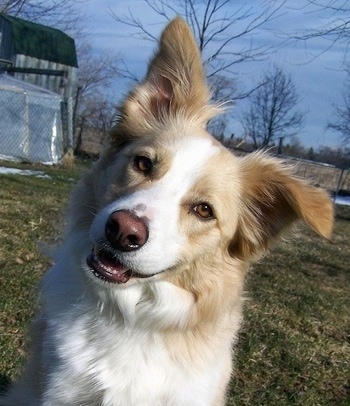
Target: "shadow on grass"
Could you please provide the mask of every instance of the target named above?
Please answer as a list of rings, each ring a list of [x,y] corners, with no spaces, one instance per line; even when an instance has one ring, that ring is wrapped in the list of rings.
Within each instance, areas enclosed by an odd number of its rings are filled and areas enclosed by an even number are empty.
[[[337,219],[341,220],[350,221],[350,206],[343,206],[337,205],[335,208],[335,215]]]
[[[1,373],[0,374],[0,395],[2,395],[8,390],[11,383],[10,379],[5,375]]]

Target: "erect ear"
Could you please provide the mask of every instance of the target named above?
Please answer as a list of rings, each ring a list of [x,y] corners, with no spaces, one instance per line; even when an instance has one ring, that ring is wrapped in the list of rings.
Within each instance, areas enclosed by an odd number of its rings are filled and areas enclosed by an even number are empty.
[[[320,235],[327,238],[331,236],[333,221],[333,204],[325,191],[309,185],[304,181],[294,176],[291,171],[278,160],[261,153],[255,153],[241,159],[242,187],[241,205],[237,230],[229,248],[230,255],[243,259],[250,260],[258,258],[270,245],[275,240],[295,221],[300,219]]]
[[[136,134],[141,134],[148,128],[152,128],[156,123],[180,112],[190,117],[194,114],[200,116],[204,125],[217,111],[209,106],[210,93],[206,81],[199,50],[193,35],[187,23],[182,19],[177,17],[168,24],[161,36],[158,50],[151,62],[144,82],[137,86],[128,96],[121,109],[121,125],[126,127],[126,131]]]

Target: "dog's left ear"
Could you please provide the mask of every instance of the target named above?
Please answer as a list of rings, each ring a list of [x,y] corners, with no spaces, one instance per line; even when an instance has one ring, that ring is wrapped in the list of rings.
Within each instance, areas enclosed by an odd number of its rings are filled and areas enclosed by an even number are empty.
[[[178,17],[170,22],[161,35],[158,51],[150,63],[146,79],[131,92],[122,106],[120,123],[129,133],[142,135],[147,129],[152,128],[159,122],[169,117],[175,116],[180,113],[191,118],[194,114],[203,121],[203,125],[217,113],[216,109],[209,106],[210,94],[206,81],[200,53],[194,37],[189,27],[185,21]]]
[[[303,220],[306,224],[320,235],[327,238],[331,236],[333,221],[333,204],[326,192],[318,188],[311,186],[304,181],[294,176],[291,171],[278,160],[261,153],[255,153],[241,159],[242,187],[241,205],[239,209],[239,218],[237,230],[229,248],[230,255],[246,260],[256,259],[266,251],[274,240],[278,239],[297,219]]]

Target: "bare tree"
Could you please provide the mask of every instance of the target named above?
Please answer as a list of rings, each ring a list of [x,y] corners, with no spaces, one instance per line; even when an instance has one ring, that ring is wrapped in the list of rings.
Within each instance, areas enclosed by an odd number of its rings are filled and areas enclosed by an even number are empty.
[[[327,128],[331,129],[340,134],[342,141],[344,145],[350,144],[350,66],[348,69],[348,76],[345,89],[343,93],[343,103],[339,106],[335,106],[335,110],[333,115],[335,120],[328,123]]]
[[[88,42],[79,43],[77,54],[79,63],[79,77],[81,89],[81,96],[93,96],[96,90],[100,90],[103,88],[108,88],[111,84],[119,75],[119,68],[120,58],[116,55],[110,53],[94,51],[90,43]]]
[[[77,155],[83,152],[93,154],[100,152],[100,150],[116,115],[114,104],[103,94],[98,91],[93,95],[95,96],[84,97],[80,103],[75,137],[74,152]],[[90,143],[94,145],[89,147],[87,141],[90,137]]]
[[[297,111],[293,112],[298,101],[297,92],[290,75],[286,74],[281,68],[275,66],[271,72],[265,73],[261,81],[261,85],[250,97],[250,107],[248,111],[243,114],[241,120],[246,136],[252,140],[255,148],[263,148],[273,144],[279,139],[294,135],[296,130],[300,127],[303,119],[303,114]]]
[[[321,146],[317,154],[316,153],[316,158],[319,162],[323,162],[331,164],[341,168],[349,169],[350,165],[350,148],[337,148],[326,146]],[[341,186],[339,183],[339,187]]]
[[[202,55],[208,78],[218,75],[229,77],[235,76],[234,66],[243,62],[262,60],[271,49],[271,45],[254,45],[252,38],[254,34],[258,34],[259,30],[266,26],[268,22],[278,17],[280,10],[286,1],[274,2],[263,2],[252,5],[248,3],[235,5],[231,0],[143,0],[143,4],[166,22],[176,15],[182,16],[189,24],[194,32]],[[121,16],[116,13],[111,12],[114,19],[118,22],[126,25],[134,29],[134,36],[141,39],[155,41],[156,37],[150,28],[143,23],[139,18],[130,11],[129,15]],[[127,68],[125,74],[135,80],[135,76]],[[244,45],[238,46],[238,39],[244,39]]]
[[[119,75],[119,66],[120,60],[117,56],[105,53],[97,53],[93,51],[90,43],[82,43],[78,49],[79,71],[79,98],[77,108],[75,141],[74,139],[76,153],[80,152],[81,147],[85,133],[90,129],[94,129],[96,133],[96,138],[103,139],[106,134],[106,130],[111,123],[116,114],[115,109],[108,94],[108,90]]]
[[[350,38],[350,3],[345,0],[308,0],[303,6],[305,13],[313,13],[317,15],[319,24],[313,27],[309,27],[294,35],[294,38],[300,40],[307,40],[321,37],[329,41],[322,52],[324,52],[336,43],[341,43],[345,44],[345,52],[347,52]]]
[[[213,99],[226,104],[227,109],[225,114],[210,123],[210,129],[217,138],[223,137],[231,113],[228,108],[235,100],[247,97],[251,90],[247,92],[239,89],[235,68],[239,63],[263,60],[273,48],[269,45],[254,42],[253,37],[266,27],[268,23],[279,16],[285,0],[270,2],[262,1],[253,5],[248,2],[238,4],[229,0],[143,0],[143,5],[153,12],[155,17],[165,22],[177,15],[182,16],[190,25],[194,33],[201,52],[209,83],[213,91]],[[150,26],[145,25],[144,19],[140,19],[130,11],[128,15],[121,15],[111,12],[112,16],[116,21],[129,27],[133,30],[133,37],[144,40],[157,41],[156,36]],[[138,81],[138,77],[125,65],[122,74],[127,78]]]
[[[88,0],[2,0],[0,3],[0,12],[25,19],[30,21],[53,26],[75,36],[82,35],[82,27],[80,23],[85,14],[82,5],[88,2]]]

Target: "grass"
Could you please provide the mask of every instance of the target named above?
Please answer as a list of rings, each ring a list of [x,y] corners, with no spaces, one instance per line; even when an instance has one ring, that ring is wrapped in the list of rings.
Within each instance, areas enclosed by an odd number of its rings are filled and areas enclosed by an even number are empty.
[[[260,263],[254,266],[249,274],[246,289],[245,319],[236,351],[235,364],[235,373],[231,381],[227,405],[350,405],[350,242],[350,207],[338,207],[333,242],[323,241],[301,225],[292,238],[280,244]],[[17,375],[25,355],[25,336],[34,304],[37,281],[49,265],[49,261],[39,252],[38,242],[56,242],[51,239],[61,227],[62,217],[68,194],[77,177],[77,171],[71,169],[43,168],[52,179],[18,176],[0,176],[0,226],[1,230],[0,267],[0,392]]]
[[[281,244],[266,258],[260,264],[253,267],[249,276],[247,287],[249,293],[245,311],[245,321],[239,341],[235,375],[231,384],[230,405],[350,405],[350,273],[349,264],[350,208],[338,208],[335,230],[332,243],[320,240],[310,231],[301,226],[293,239]]]
[[[37,281],[50,264],[47,258],[40,253],[39,245],[43,242],[49,242],[56,243],[51,238],[57,234],[57,227],[62,228],[59,224],[69,191],[77,179],[77,172],[60,169],[29,166],[30,169],[44,170],[52,179],[47,179],[18,175],[0,176],[0,225],[1,233],[0,258],[0,389],[6,386],[8,382],[18,371],[23,361],[25,344],[24,337],[29,321],[32,316]],[[22,169],[27,169],[27,165],[22,165]]]

